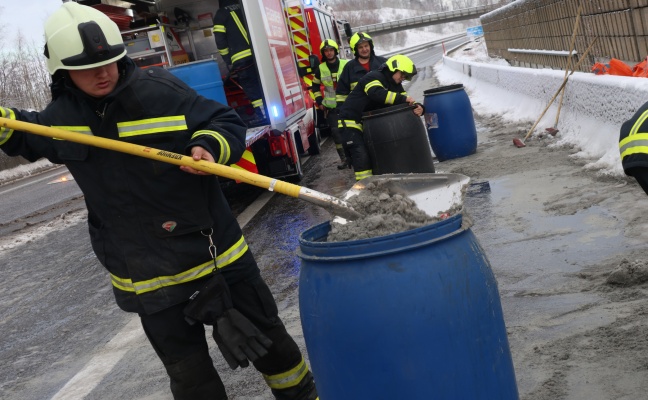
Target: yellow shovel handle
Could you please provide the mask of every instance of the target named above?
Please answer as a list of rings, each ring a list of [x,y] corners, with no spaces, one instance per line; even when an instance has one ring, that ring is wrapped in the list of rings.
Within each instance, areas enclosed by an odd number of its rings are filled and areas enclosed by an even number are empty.
[[[240,181],[272,191],[298,198],[301,188],[297,185],[247,171],[203,160],[195,161],[192,157],[140,145],[59,129],[0,117],[0,126],[18,131],[54,138],[60,139],[138,156],[181,166],[186,166],[222,177]]]

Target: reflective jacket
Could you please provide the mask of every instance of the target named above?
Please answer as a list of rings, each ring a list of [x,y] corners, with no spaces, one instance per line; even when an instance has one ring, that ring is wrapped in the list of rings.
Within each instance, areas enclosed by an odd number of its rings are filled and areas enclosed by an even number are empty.
[[[338,78],[338,84],[336,90],[336,100],[339,108],[347,98],[347,97],[355,87],[360,79],[369,72],[360,63],[357,58],[356,58],[347,62]],[[369,61],[370,71],[377,70],[380,66],[386,62],[385,57],[377,56],[372,53]]]
[[[65,164],[83,193],[88,211],[88,223],[92,247],[99,261],[109,271],[117,303],[124,311],[153,313],[184,301],[201,285],[200,279],[214,270],[207,235],[213,229],[213,240],[217,248],[219,268],[231,269],[230,278],[234,279],[235,270],[253,266],[241,265],[248,250],[240,228],[229,208],[215,176],[199,176],[183,172],[175,165],[71,142],[23,133],[0,128],[0,148],[11,156],[21,155],[31,161],[44,157],[57,164]],[[232,108],[200,96],[173,75],[161,68],[138,69],[127,56],[118,62],[123,76],[114,92],[100,100],[93,99],[63,80],[53,85],[53,100],[42,112],[30,112],[0,107],[0,114],[5,117],[146,146],[174,153],[189,154],[190,148],[197,145],[208,149],[220,164],[236,162],[245,150],[245,126]]]
[[[251,45],[240,6],[236,0],[221,0],[219,8],[214,19],[213,31],[219,53],[223,58],[227,64],[233,65],[239,61],[243,60],[247,61],[252,55]]]
[[[623,168],[626,174],[632,175],[631,168],[638,167],[648,167],[648,103],[645,103],[634,115],[631,119],[623,123],[620,130],[620,137],[619,142],[620,154]]]
[[[362,116],[364,111],[365,112],[398,104],[406,103],[407,95],[402,85],[395,82],[392,77],[393,73],[386,68],[381,69],[369,72],[359,80],[357,84],[342,106],[339,111],[339,127],[349,127],[362,130]]]
[[[332,109],[337,108],[336,96],[336,92],[338,77],[348,61],[338,58],[335,63],[331,64],[324,62],[320,64],[314,75],[313,83],[311,90],[315,100],[322,97],[320,85],[324,85],[324,96],[320,103],[326,107]],[[333,66],[334,71],[330,70]],[[337,63],[337,69],[335,67]]]

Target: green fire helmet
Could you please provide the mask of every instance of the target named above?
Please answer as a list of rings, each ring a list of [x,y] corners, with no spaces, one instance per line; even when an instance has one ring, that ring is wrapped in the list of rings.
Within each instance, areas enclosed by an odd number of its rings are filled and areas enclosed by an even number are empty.
[[[320,48],[320,53],[322,57],[324,57],[324,53],[323,55],[324,50],[331,48],[335,50],[335,54],[337,57],[339,49],[339,48],[338,44],[334,41],[330,39],[326,39],[321,43]]]
[[[412,60],[406,56],[398,54],[400,55],[395,55],[389,58],[385,64],[390,71],[395,73],[396,71],[400,71],[404,76],[404,80],[411,80],[412,77],[417,74],[416,68]]]
[[[66,2],[48,18],[45,24],[45,35],[46,41],[44,54],[47,59],[47,69],[52,76],[59,69],[68,70],[76,70],[94,68],[109,64],[118,60],[127,55],[118,26],[109,17],[96,9],[73,2]]]
[[[349,44],[354,53],[354,55],[357,55],[357,45],[360,43],[365,42],[369,42],[372,53],[374,51],[374,47],[372,38],[367,34],[362,32],[356,32],[351,38],[349,42]]]

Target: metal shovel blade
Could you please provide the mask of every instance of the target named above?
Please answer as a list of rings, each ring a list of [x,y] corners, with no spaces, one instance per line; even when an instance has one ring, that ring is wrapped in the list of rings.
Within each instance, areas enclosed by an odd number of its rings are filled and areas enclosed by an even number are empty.
[[[438,173],[424,173],[420,174],[397,174],[375,175],[364,179],[356,183],[344,196],[345,201],[361,193],[368,185],[373,183],[384,188],[392,194],[400,194],[413,200],[418,208],[430,216],[435,217],[452,209],[461,209],[470,178],[464,175],[452,173],[448,174]]]

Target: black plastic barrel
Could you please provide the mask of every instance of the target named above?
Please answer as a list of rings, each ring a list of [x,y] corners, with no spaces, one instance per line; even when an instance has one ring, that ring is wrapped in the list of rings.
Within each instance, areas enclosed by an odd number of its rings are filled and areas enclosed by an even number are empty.
[[[470,100],[462,84],[457,84],[430,89],[424,92],[425,120],[430,143],[436,157],[440,161],[463,157],[475,153],[477,146],[477,135]]]
[[[404,173],[434,173],[433,157],[425,127],[421,119],[412,112],[412,107],[407,104],[402,104],[369,112],[363,113],[363,136],[372,164],[373,175]]]
[[[463,225],[461,213],[440,222],[400,233],[368,239],[340,242],[324,242],[331,226],[329,222],[307,229],[300,237],[299,255],[302,261],[299,284],[299,301],[302,326],[311,366],[321,399],[346,400],[372,399],[443,400],[518,400],[516,381],[496,282],[488,261],[469,226]]]

